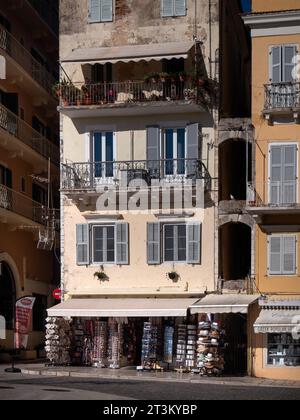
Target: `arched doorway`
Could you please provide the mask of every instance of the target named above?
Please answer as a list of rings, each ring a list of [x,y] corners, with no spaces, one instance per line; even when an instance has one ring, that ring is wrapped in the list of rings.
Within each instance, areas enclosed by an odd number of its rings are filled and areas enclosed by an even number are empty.
[[[227,201],[231,200],[246,201],[247,197],[247,183],[252,181],[252,144],[242,139],[229,139],[221,144],[219,147],[219,201]],[[248,151],[247,148],[247,143],[248,145]]]
[[[13,330],[15,308],[16,296],[16,286],[14,277],[12,271],[10,267],[5,261],[0,262],[1,267],[0,274],[0,315],[4,317],[6,321],[6,326],[7,330]]]

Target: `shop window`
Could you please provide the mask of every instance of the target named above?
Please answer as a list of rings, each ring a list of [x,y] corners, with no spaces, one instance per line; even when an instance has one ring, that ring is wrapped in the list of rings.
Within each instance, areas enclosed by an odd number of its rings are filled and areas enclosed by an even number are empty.
[[[269,275],[295,275],[297,271],[296,262],[296,257],[297,239],[296,235],[270,235],[269,240]]]
[[[166,224],[154,223],[149,223],[147,229],[148,229],[147,238],[147,256],[149,265],[160,264],[162,262],[184,262],[190,264],[200,264],[201,232],[201,224],[197,223]]]
[[[105,22],[109,22],[113,21],[114,0],[89,0],[89,13],[88,17],[90,23]]]
[[[33,331],[40,332],[44,332],[45,330],[45,321],[47,317],[47,296],[37,294],[33,294],[33,296],[36,299],[33,308]]]
[[[187,12],[187,7],[186,0],[161,0],[161,16],[164,17],[173,17],[186,16]]]
[[[300,366],[300,339],[295,340],[291,334],[268,334],[268,357],[267,364],[270,365],[279,367],[290,366],[292,367],[296,366]]]

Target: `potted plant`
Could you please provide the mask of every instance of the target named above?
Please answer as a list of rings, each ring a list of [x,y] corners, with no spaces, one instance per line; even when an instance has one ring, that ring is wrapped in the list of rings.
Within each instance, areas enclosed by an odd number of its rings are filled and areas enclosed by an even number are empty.
[[[165,72],[161,72],[163,73],[160,73],[160,80],[162,83],[166,83],[169,77],[169,74]]]
[[[187,76],[186,72],[180,72],[178,76],[179,76],[179,80],[182,82],[185,82],[187,77]]]
[[[57,82],[58,83],[55,83],[52,87],[52,92],[54,97],[59,98],[61,95],[61,84]]]
[[[168,274],[169,279],[173,281],[177,281],[179,277],[178,273],[174,271],[170,272]]]
[[[101,281],[107,281],[108,279],[108,277],[104,271],[103,267],[101,270],[101,271],[96,272],[94,273],[94,277]]]

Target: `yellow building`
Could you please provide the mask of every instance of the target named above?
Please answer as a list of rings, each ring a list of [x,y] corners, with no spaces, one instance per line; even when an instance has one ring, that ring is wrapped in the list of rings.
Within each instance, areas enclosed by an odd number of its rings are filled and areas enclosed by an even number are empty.
[[[55,202],[49,204],[59,208],[58,190],[59,184],[59,131],[57,113],[57,99],[53,97],[52,89],[58,74],[58,11],[46,1],[12,1],[0,3],[0,47],[1,69],[0,94],[0,315],[5,317],[7,332],[5,341],[0,340],[0,348],[12,349],[15,300],[23,296],[34,295],[36,299],[28,348],[30,357],[34,357],[37,350],[43,348],[46,308],[53,303],[52,290],[59,282],[59,273],[53,252],[37,249],[40,236],[47,223],[48,190],[46,181],[48,177],[48,159],[50,159],[51,195]],[[46,245],[41,242],[38,247]],[[6,355],[0,354],[2,360]]]
[[[251,28],[252,42],[252,121],[255,128],[255,151],[254,155],[255,167],[253,182],[249,182],[247,210],[256,220],[255,244],[253,252],[255,256],[256,285],[260,293],[266,297],[260,301],[260,308],[253,314],[254,330],[251,326],[252,344],[252,374],[259,377],[295,379],[300,379],[300,353],[299,330],[300,302],[300,277],[299,266],[300,244],[299,164],[300,120],[300,74],[299,70],[300,24],[300,6],[298,0],[272,0],[268,1],[252,0],[252,13],[245,16],[244,21]]]

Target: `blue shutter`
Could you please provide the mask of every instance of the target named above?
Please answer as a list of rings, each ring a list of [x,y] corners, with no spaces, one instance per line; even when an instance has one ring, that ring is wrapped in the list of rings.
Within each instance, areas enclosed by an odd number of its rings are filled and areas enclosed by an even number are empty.
[[[185,16],[186,14],[187,7],[186,6],[186,0],[174,0],[174,15],[177,16]]]
[[[129,262],[129,227],[128,223],[117,223],[116,226],[116,264],[121,265],[127,265]]]
[[[89,22],[93,23],[94,22],[100,22],[101,18],[101,0],[89,0]]]
[[[101,21],[104,22],[109,22],[113,21],[113,1],[115,0],[101,0]]]
[[[174,16],[174,0],[161,0],[162,2],[162,17],[170,17]]]
[[[89,225],[87,224],[79,224],[77,225],[76,226],[76,247],[77,265],[87,265],[90,263],[89,248]]]
[[[157,265],[161,263],[161,252],[160,223],[158,222],[156,223],[148,223],[147,226],[147,263],[150,265]]]
[[[152,126],[154,127],[147,127],[147,166],[153,178],[159,178],[160,172],[160,128],[158,127]]]

